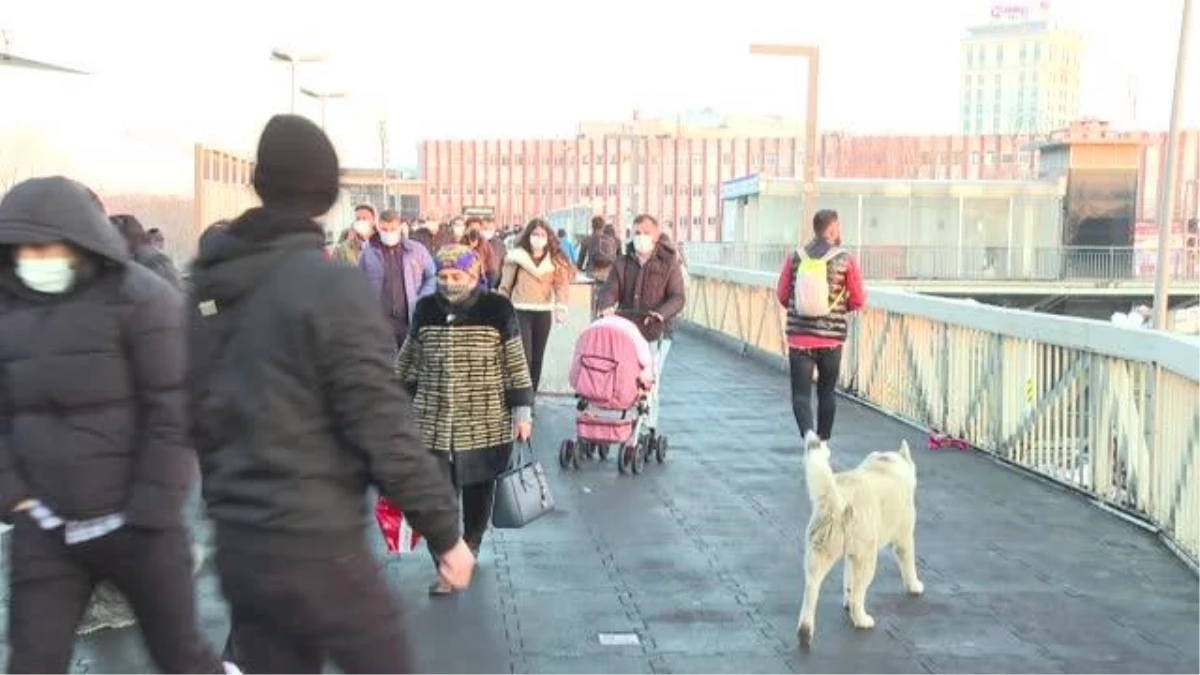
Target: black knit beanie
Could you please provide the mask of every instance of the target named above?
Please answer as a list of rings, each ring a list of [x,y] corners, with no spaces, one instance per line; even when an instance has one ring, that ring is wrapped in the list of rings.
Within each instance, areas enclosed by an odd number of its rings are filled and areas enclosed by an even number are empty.
[[[255,190],[265,207],[302,213],[307,216],[314,217],[324,214],[336,203],[339,191],[339,165],[335,149],[323,130],[305,118],[293,115],[275,115],[267,124],[260,138],[253,180]]]

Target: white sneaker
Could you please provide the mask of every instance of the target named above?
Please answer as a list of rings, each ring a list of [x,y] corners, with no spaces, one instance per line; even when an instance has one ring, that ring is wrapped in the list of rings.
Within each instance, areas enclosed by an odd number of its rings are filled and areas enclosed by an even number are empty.
[[[222,664],[226,675],[244,675],[242,671],[238,667],[238,666],[231,662],[223,661]]]

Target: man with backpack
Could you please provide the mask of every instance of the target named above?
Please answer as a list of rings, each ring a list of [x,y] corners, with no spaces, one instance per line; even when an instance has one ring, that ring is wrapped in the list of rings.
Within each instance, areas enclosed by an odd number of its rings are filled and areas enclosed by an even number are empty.
[[[601,283],[605,281],[612,266],[618,257],[620,245],[616,238],[606,231],[606,225],[603,216],[595,216],[591,223],[592,233],[581,242],[576,263],[577,268]]]
[[[593,313],[598,312],[601,307],[599,303],[600,291],[620,253],[620,245],[613,233],[611,225],[606,225],[603,216],[594,216],[591,222],[592,233],[580,243],[575,267],[595,281],[593,300]]]
[[[831,437],[836,408],[836,386],[838,381],[843,347],[848,331],[848,314],[865,306],[866,294],[857,260],[841,246],[840,220],[836,211],[824,208],[815,214],[813,224],[815,238],[788,256],[781,271],[777,287],[777,298],[787,311],[787,335],[793,410],[801,436],[813,429],[823,441]],[[815,368],[816,374],[817,404],[817,422],[813,425],[812,394]]]

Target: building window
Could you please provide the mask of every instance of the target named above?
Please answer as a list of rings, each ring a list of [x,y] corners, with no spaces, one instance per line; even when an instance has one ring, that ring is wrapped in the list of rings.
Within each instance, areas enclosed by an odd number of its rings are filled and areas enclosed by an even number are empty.
[[[731,164],[732,160],[732,154],[728,152],[722,154],[722,164],[727,166]]]
[[[494,186],[490,186],[490,193],[492,196],[496,196],[498,194],[498,190],[497,186],[492,185]]]
[[[774,166],[778,163],[778,159],[776,153],[768,153],[766,156],[766,164],[769,166]]]
[[[554,196],[562,196],[563,194],[563,189],[562,187],[558,187],[556,186],[553,191]]]
[[[485,195],[485,188],[483,187],[477,187],[476,192],[478,196],[482,196]]]
[[[618,155],[615,153],[609,156],[609,165],[614,166],[618,163]]]
[[[532,186],[528,188],[528,192],[529,196],[537,196],[537,190],[536,186]]]
[[[585,165],[590,165],[591,162],[590,155],[585,155],[580,159],[582,159],[582,163]]]
[[[442,187],[441,190],[441,195],[444,196],[448,196],[449,194],[449,188],[447,187]]]
[[[587,185],[580,187],[581,196],[586,197],[590,197],[592,193],[591,186]]]
[[[673,185],[664,185],[662,189],[663,196],[673,196]]]
[[[707,219],[707,225],[711,226],[716,224],[716,220],[715,216],[708,216]]]
[[[703,186],[697,185],[692,187],[692,195],[695,197],[702,197],[704,193]]]
[[[594,163],[597,165],[602,165],[603,163],[603,156],[597,153],[594,157]]]
[[[692,156],[692,164],[697,166],[702,165],[703,161],[703,154],[696,154]]]
[[[509,166],[509,155],[500,155],[499,159],[501,166]]]
[[[439,193],[436,187],[429,187],[428,192],[429,196],[435,196]]]

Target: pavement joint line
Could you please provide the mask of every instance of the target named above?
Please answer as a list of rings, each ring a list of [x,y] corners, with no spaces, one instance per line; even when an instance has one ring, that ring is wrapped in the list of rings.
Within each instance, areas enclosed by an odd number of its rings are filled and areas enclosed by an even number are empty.
[[[579,519],[596,550],[598,558],[610,582],[615,590],[619,602],[626,610],[626,618],[631,623],[630,630],[638,635],[638,646],[644,656],[650,656],[657,648],[635,595],[626,580],[607,541],[600,535],[585,509],[579,512]],[[576,487],[577,493],[581,489]]]
[[[696,547],[701,551],[708,560],[710,567],[716,571],[716,578],[723,586],[735,596],[739,593],[749,596],[746,591],[719,558],[715,549],[704,541],[702,537],[693,536],[691,540]],[[773,641],[780,639],[775,637],[775,628],[768,620],[763,617],[759,608],[752,605],[745,608],[753,628]],[[669,513],[684,530],[695,530],[686,514],[682,512],[671,498],[665,494],[655,485],[653,489],[658,496],[666,505]]]

